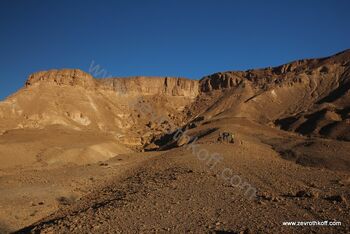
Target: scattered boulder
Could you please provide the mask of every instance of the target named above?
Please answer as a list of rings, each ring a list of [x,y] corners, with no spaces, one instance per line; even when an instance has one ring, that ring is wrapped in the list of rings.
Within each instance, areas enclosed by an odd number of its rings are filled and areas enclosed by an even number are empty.
[[[219,135],[218,140],[219,142],[228,143],[234,143],[234,137],[233,133],[229,132],[220,132]]]
[[[197,127],[197,124],[193,122],[188,125],[188,129],[192,129]]]
[[[342,121],[342,119],[340,115],[333,111],[326,111],[324,115],[325,119],[333,121]]]
[[[157,126],[157,124],[153,122],[149,121],[151,122],[149,122],[145,125],[151,129],[155,129]]]
[[[177,141],[176,143],[178,147],[181,146],[185,145],[189,143],[191,139],[191,137],[190,137],[185,134],[183,134]]]
[[[262,205],[266,204],[261,200],[276,202],[280,202],[282,199],[279,197],[273,194],[271,194],[266,192],[262,192],[258,194],[258,199],[259,197],[258,204],[262,204]]]
[[[313,190],[305,191],[307,190],[302,190],[298,191],[295,195],[295,197],[304,198],[318,198],[319,196],[318,192]]]
[[[56,199],[59,205],[65,206],[73,204],[75,199],[72,197],[69,198],[69,197],[62,196],[57,198]]]

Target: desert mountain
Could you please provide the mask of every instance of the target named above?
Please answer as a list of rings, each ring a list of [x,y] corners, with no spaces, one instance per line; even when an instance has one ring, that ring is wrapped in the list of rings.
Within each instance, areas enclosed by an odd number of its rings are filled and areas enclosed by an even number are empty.
[[[163,77],[139,77],[96,79],[89,74],[77,69],[54,70],[38,72],[30,75],[23,88],[0,103],[0,127],[2,134],[8,135],[9,142],[14,130],[29,129],[43,132],[51,128],[63,128],[81,135],[85,132],[109,138],[110,146],[101,145],[69,147],[69,140],[56,150],[58,155],[68,154],[68,158],[86,152],[105,155],[102,159],[110,155],[143,149],[155,149],[167,143],[161,137],[179,127],[193,126],[225,118],[244,118],[258,123],[304,134],[349,141],[350,137],[350,103],[350,50],[332,56],[319,59],[304,59],[277,67],[243,71],[232,71],[216,73],[205,77],[198,81],[183,78]],[[29,150],[31,155],[46,155],[41,146]],[[14,153],[21,154],[16,141]],[[13,150],[1,149],[8,154]],[[21,144],[20,148],[28,150],[25,146]]]
[[[325,58],[300,60],[277,67],[244,71],[220,72],[203,78],[199,81],[181,78],[161,77],[140,77],[96,79],[81,70],[73,69],[43,71],[30,75],[24,88],[0,103],[1,129],[42,128],[52,125],[60,125],[79,130],[97,130],[109,133],[121,139],[127,138],[126,144],[141,146],[146,143],[150,135],[159,134],[171,128],[167,122],[179,126],[199,116],[207,119],[225,117],[242,117],[266,124],[276,124],[284,129],[296,131],[305,134],[318,134],[334,138],[348,140],[350,72],[350,50]]]
[[[280,126],[284,129],[298,132],[302,134],[313,134],[350,141],[349,109],[350,103],[350,49],[343,52],[327,58],[300,60],[277,67],[239,72],[227,72],[217,73],[203,78],[199,84],[202,95],[196,100],[200,106],[206,99],[211,103],[196,111],[206,119],[226,117],[243,117],[260,123]]]
[[[350,50],[326,58],[298,60],[281,66],[243,71],[218,72],[196,81],[184,78],[162,77],[96,78],[78,69],[53,70],[38,72],[29,76],[23,88],[0,103],[0,191],[0,233],[18,230],[18,233],[65,233],[166,232],[181,233],[194,231],[204,233],[273,233],[293,233],[294,229],[280,225],[286,220],[339,220],[345,223],[349,218],[350,133]],[[323,233],[349,233],[349,227],[345,225],[336,228],[320,227],[311,230]],[[298,227],[298,231],[309,233],[311,227]],[[212,155],[220,156],[218,161],[213,161]]]

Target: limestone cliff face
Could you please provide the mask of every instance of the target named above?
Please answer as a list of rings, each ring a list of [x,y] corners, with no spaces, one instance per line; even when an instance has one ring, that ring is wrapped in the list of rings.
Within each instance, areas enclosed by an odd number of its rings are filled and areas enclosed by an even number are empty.
[[[191,97],[193,98],[198,95],[199,88],[198,81],[183,78],[165,77],[147,77],[142,76],[138,77],[119,78],[99,79],[98,81],[99,85],[105,89],[115,90],[119,94],[131,94],[156,95],[179,96]]]
[[[235,88],[241,86],[250,85],[260,89],[259,92],[275,87],[280,87],[284,85],[288,86],[292,86],[298,83],[304,83],[309,84],[313,79],[317,79],[315,82],[321,81],[328,77],[334,77],[334,79],[340,78],[339,82],[345,82],[344,77],[339,77],[350,67],[350,50],[347,50],[332,56],[318,59],[304,59],[295,61],[275,67],[269,67],[261,69],[248,70],[244,71],[235,71],[219,72],[202,78],[199,83],[200,91],[203,92],[209,92],[215,90],[221,90]]]
[[[329,57],[318,59],[306,59],[297,61],[279,66],[253,70],[220,72],[205,77],[199,81],[181,78],[165,77],[140,77],[96,79],[89,74],[77,69],[69,69],[42,71],[30,75],[26,83],[26,87],[10,97],[0,104],[0,129],[19,128],[42,128],[49,125],[58,124],[68,126],[75,129],[97,129],[101,131],[110,132],[116,136],[126,136],[131,133],[136,133],[131,136],[125,137],[126,142],[146,142],[148,138],[152,138],[149,132],[159,134],[170,128],[169,123],[180,126],[192,119],[205,119],[225,117],[240,117],[267,124],[276,124],[287,130],[291,130],[306,134],[319,134],[341,139],[350,139],[350,105],[350,50]],[[155,121],[164,117],[169,118],[160,123]]]
[[[59,70],[53,69],[54,70],[45,71],[41,71],[31,74],[28,79],[26,83],[26,87],[32,86],[41,83],[49,83],[57,85],[61,85],[80,86],[86,88],[91,88],[95,87],[95,81],[93,77],[89,74],[82,71],[78,69],[63,69]]]
[[[73,86],[78,86],[89,89],[113,90],[119,94],[132,95],[154,95],[181,96],[195,98],[198,94],[199,86],[198,81],[183,78],[167,77],[148,77],[140,76],[136,77],[118,78],[96,79],[89,74],[77,69],[64,69],[60,70],[56,70],[42,71],[31,74],[26,83],[26,87],[28,87],[40,84],[64,85]]]
[[[203,92],[209,92],[215,90],[219,90],[232,88],[236,87],[244,82],[244,72],[227,72],[223,73],[219,72],[221,73],[217,73],[204,77],[200,82],[200,90]]]
[[[59,125],[78,130],[96,130],[108,133],[124,144],[138,146],[147,143],[154,135],[167,131],[174,126],[182,126],[184,119],[183,109],[191,104],[199,94],[198,81],[183,78],[161,77],[140,77],[96,79],[89,74],[77,69],[62,69],[37,72],[29,76],[24,88],[0,103],[0,130],[31,128],[43,128],[54,125]]]

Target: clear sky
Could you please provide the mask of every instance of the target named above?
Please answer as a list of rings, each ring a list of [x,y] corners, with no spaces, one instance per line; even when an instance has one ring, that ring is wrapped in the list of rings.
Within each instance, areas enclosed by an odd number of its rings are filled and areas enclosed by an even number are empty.
[[[112,76],[154,75],[159,76],[178,76],[196,79],[215,72],[229,70],[241,70],[282,64],[295,59],[326,56],[350,48],[350,0],[312,0],[270,1],[200,0],[196,1],[154,0],[96,1],[86,0],[82,1],[28,0],[0,0],[0,100],[22,87],[29,74],[36,71],[57,68],[79,68],[88,72],[91,62],[98,64]]]

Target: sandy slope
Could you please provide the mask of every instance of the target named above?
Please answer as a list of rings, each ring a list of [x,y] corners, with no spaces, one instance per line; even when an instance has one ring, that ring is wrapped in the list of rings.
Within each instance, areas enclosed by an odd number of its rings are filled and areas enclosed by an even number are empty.
[[[130,153],[134,151],[115,141],[115,139],[109,135],[98,132],[90,131],[78,131],[67,128],[63,128],[58,126],[53,126],[43,129],[24,129],[9,130],[0,137],[0,169],[4,168],[23,167],[53,167],[68,164],[86,164],[106,160],[116,155],[121,154]]]
[[[122,174],[131,167],[133,167],[152,157],[158,153],[145,153],[140,158],[140,154],[131,154],[115,156],[113,159],[103,162],[80,165],[73,164],[62,166],[34,168],[27,167],[17,168],[9,168],[0,170],[0,233],[10,231],[14,231],[20,228],[28,225],[48,215],[61,207],[73,204],[83,196],[100,187],[111,179]]]
[[[271,129],[241,120],[232,120],[218,121],[205,127],[221,127],[235,132],[240,142],[233,144],[217,143],[217,131],[204,136],[197,142],[198,148],[194,152],[186,146],[172,149],[153,159],[143,163],[141,167],[136,167],[106,184],[102,189],[97,189],[73,205],[57,212],[23,231],[65,233],[88,233],[92,231],[100,233],[170,232],[174,233],[191,232],[197,233],[226,231],[234,233],[242,231],[256,233],[283,233],[306,232],[331,233],[348,232],[349,208],[349,173],[298,165],[281,157],[270,145],[263,143],[263,139],[267,137],[283,138],[296,137],[295,135]],[[282,221],[310,221],[337,220],[344,224],[340,227],[283,227]],[[214,165],[197,153],[204,148],[211,154],[218,153],[223,156],[223,160]],[[232,184],[229,179],[236,175],[257,191],[255,197],[246,196],[247,188],[239,188],[237,176]],[[338,195],[344,200],[334,201]],[[348,152],[343,158],[350,160]],[[248,134],[254,129],[255,134]]]

